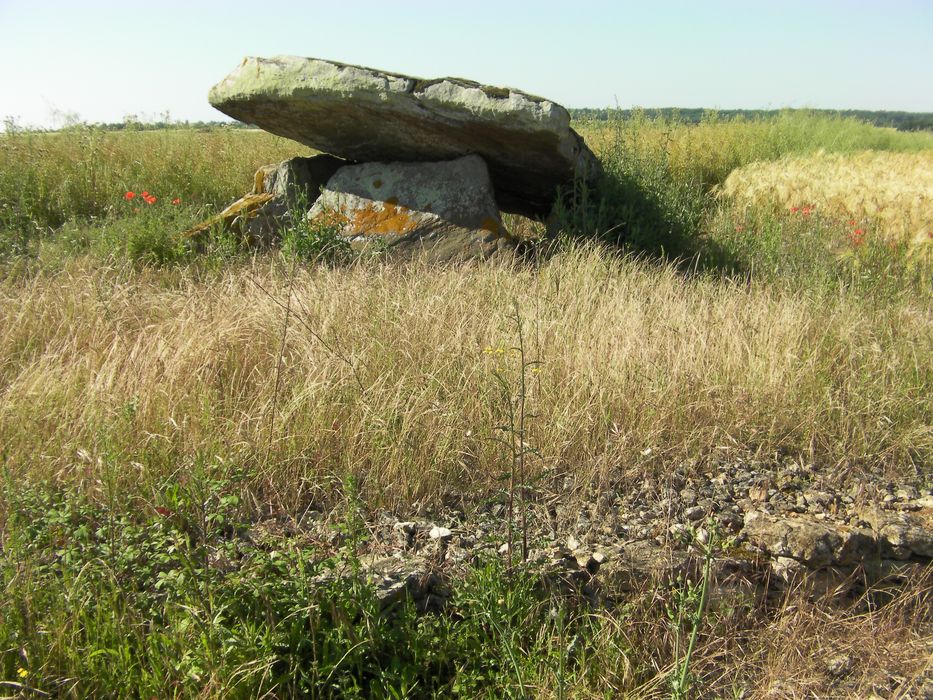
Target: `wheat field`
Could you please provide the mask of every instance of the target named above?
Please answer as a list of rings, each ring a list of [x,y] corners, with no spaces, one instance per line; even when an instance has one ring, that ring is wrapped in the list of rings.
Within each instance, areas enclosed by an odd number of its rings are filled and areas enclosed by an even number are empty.
[[[864,151],[848,154],[818,153],[810,155],[786,157],[777,161],[752,163],[736,169],[726,179],[719,194],[742,205],[777,208],[784,210],[811,208],[821,215],[851,221],[851,226],[866,229],[869,224],[888,241],[923,246],[933,245],[933,150],[910,153]]]

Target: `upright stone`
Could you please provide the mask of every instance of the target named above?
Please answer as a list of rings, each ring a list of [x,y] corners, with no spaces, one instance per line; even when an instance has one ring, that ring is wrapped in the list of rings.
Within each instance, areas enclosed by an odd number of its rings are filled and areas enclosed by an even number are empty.
[[[296,157],[280,163],[263,166],[255,173],[253,190],[233,203],[216,215],[196,225],[181,235],[196,240],[217,228],[227,230],[235,227],[253,245],[265,246],[277,240],[283,228],[288,225],[293,210],[305,211],[312,206],[326,182],[337,170],[349,162],[329,155],[317,155],[310,157]]]
[[[598,172],[598,161],[571,126],[568,111],[554,102],[513,89],[492,87],[457,78],[426,80],[383,71],[310,58],[283,56],[271,58],[249,58],[210,91],[209,102],[227,115],[327,153],[354,161],[444,161],[476,153],[486,161],[500,210],[544,218],[550,211],[559,187],[569,185],[575,177],[592,177]]]
[[[383,163],[373,162],[343,166],[331,178],[308,214],[310,220],[337,227],[339,235],[347,239],[355,249],[381,248],[393,259],[413,258],[422,255],[434,262],[490,258],[502,251],[510,251],[516,242],[503,229],[486,166],[480,157],[473,155],[450,161],[430,163]]]

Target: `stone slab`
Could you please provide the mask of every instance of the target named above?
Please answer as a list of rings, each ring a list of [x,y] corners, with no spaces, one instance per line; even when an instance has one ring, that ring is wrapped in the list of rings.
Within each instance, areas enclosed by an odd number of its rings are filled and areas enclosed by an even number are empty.
[[[477,153],[487,162],[499,206],[503,211],[544,218],[552,208],[558,187],[570,184],[576,176],[593,177],[599,170],[598,162],[579,135],[571,129],[569,112],[554,102],[510,88],[497,88],[458,78],[425,80],[380,70],[310,58],[279,56],[271,58],[249,57],[208,93],[211,105],[231,117],[330,154],[355,161],[441,161]]]
[[[480,157],[473,155],[450,161],[430,163],[366,163],[344,166],[329,180],[308,215],[310,220],[340,227],[339,233],[355,247],[380,246],[394,258],[414,257],[424,254],[434,262],[473,259],[485,259],[514,246],[514,241],[503,228],[485,162]]]

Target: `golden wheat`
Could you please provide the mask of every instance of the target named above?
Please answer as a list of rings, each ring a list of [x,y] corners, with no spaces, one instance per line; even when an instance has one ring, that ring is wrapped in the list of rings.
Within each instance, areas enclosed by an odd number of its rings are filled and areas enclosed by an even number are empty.
[[[826,216],[861,223],[873,222],[881,234],[889,241],[928,245],[933,242],[933,150],[914,153],[899,153],[866,151],[847,155],[821,153],[805,156],[789,157],[773,162],[757,162],[738,168],[729,175],[720,191],[722,196],[740,204],[788,209],[792,207],[815,206],[817,212]]]

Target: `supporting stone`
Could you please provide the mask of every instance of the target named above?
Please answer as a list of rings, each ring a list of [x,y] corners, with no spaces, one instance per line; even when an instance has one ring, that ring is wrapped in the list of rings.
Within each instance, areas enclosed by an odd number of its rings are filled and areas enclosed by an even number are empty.
[[[309,220],[324,226],[332,226],[357,249],[383,249],[392,259],[407,259],[422,256],[433,262],[489,258],[514,248],[516,242],[503,228],[485,161],[478,156],[472,155],[450,161],[427,163],[367,163],[344,166],[330,179],[309,213]]]
[[[183,233],[183,237],[197,241],[211,231],[218,228],[224,230],[237,229],[252,246],[266,246],[278,240],[284,227],[290,225],[292,211],[307,211],[314,203],[324,185],[334,173],[349,162],[326,154],[310,157],[296,157],[280,163],[261,167],[255,174],[253,191],[243,196],[218,214],[200,223]]]

